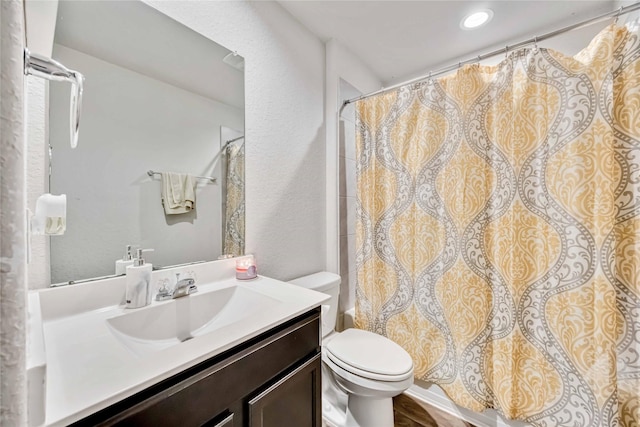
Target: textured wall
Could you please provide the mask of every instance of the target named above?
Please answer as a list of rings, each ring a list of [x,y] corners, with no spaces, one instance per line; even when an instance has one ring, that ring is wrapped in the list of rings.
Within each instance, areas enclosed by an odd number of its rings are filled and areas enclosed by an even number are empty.
[[[326,125],[327,190],[326,194],[327,222],[326,245],[327,257],[326,270],[337,273],[341,270],[339,255],[339,238],[340,221],[338,217],[339,168],[338,139],[339,128],[338,123],[338,112],[345,98],[341,93],[340,87],[342,79],[363,93],[377,90],[381,85],[380,81],[370,69],[356,56],[335,39],[331,39],[326,44],[326,82],[325,105]]]
[[[340,256],[340,265],[341,287],[339,313],[343,313],[355,306],[356,272],[356,265],[355,261],[356,253],[355,234],[356,212],[356,169],[355,148],[356,144],[355,135],[355,110],[353,105],[349,105],[344,109],[339,122],[339,184],[340,242],[339,246]],[[341,78],[340,91],[340,98],[351,99],[363,94]]]
[[[343,325],[343,312],[355,306],[355,177],[355,120],[353,104],[343,110],[339,121],[337,112],[345,99],[350,99],[370,91],[377,90],[382,84],[372,71],[353,54],[336,40],[330,40],[326,45],[326,84],[327,174],[327,270],[341,274],[338,327]]]
[[[27,425],[26,395],[26,326],[26,281],[25,232],[26,228],[25,175],[25,148],[23,120],[24,85],[23,66],[24,30],[22,1],[17,0],[0,2],[0,207],[0,425],[21,427]]]

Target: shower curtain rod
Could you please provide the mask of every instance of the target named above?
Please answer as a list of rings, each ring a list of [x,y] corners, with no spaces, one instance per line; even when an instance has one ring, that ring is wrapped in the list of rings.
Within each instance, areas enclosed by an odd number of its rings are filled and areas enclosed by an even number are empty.
[[[229,140],[227,140],[225,144],[228,144],[239,140],[244,138],[244,136],[240,136]]]
[[[227,148],[230,144],[239,140],[244,139],[244,135],[225,141],[225,144],[222,146],[221,151]]]
[[[341,114],[344,107],[351,103],[400,88],[401,87],[422,81],[455,70],[463,65],[470,64],[520,48],[527,45],[534,44],[570,31],[582,28],[589,25],[614,17],[618,18],[621,15],[640,9],[640,1],[635,3],[600,15],[563,28],[510,45],[507,45],[503,48],[499,49],[483,54],[477,56],[428,73],[428,74],[399,83],[389,87],[380,89],[354,98],[345,100],[340,109],[339,114]]]

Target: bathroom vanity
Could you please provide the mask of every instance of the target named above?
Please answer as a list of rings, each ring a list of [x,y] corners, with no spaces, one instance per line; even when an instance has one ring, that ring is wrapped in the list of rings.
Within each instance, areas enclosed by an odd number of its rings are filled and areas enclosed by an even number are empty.
[[[328,298],[324,295],[290,284],[263,277],[244,282],[234,279],[232,261],[218,261],[191,266],[190,272],[197,276],[198,293],[173,300],[155,301],[149,306],[137,309],[124,309],[124,277],[119,277],[86,284],[37,291],[37,298],[30,298],[30,311],[40,315],[46,376],[43,407],[47,426],[75,425],[170,426],[321,426],[320,305]],[[180,268],[153,272],[152,284],[174,275]],[[38,401],[29,401],[30,406],[37,407]]]
[[[295,426],[321,426],[321,369],[319,332],[320,328],[319,309],[314,309],[303,315],[208,360],[73,424],[77,426],[115,425],[122,426],[223,426],[280,427],[288,425]]]

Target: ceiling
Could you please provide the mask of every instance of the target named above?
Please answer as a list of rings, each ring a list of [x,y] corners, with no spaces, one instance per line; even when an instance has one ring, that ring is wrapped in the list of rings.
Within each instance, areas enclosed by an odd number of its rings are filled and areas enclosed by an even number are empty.
[[[231,51],[177,22],[142,2],[136,1],[66,1],[59,1],[58,12],[54,42],[82,52],[183,89],[238,108],[244,108],[244,73],[221,61]]]
[[[375,73],[384,85],[393,84],[506,45],[527,39],[614,9],[616,2],[608,0],[574,0],[450,1],[355,1],[279,0],[280,4],[300,22],[322,40],[336,39],[357,56]],[[494,13],[493,19],[486,25],[474,30],[461,30],[460,25],[462,18],[471,12],[483,8],[490,8]],[[587,41],[606,23],[597,28],[585,29],[583,33]]]

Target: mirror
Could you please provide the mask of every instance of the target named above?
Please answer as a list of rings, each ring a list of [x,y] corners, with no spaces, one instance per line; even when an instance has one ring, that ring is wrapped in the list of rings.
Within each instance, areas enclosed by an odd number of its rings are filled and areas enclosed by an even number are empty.
[[[69,148],[69,90],[61,84],[50,82],[49,93],[50,194],[67,194],[67,222],[65,235],[50,237],[51,283],[72,282],[115,274],[115,262],[123,257],[126,245],[154,250],[143,257],[157,268],[217,259],[223,254],[241,255],[244,251],[244,59],[141,2],[129,1],[59,1],[52,58],[85,75],[85,86],[77,149]],[[165,212],[161,192],[165,186],[164,203],[170,198],[190,200],[187,181],[164,179],[163,171],[191,175],[195,198],[194,208],[183,213]]]

